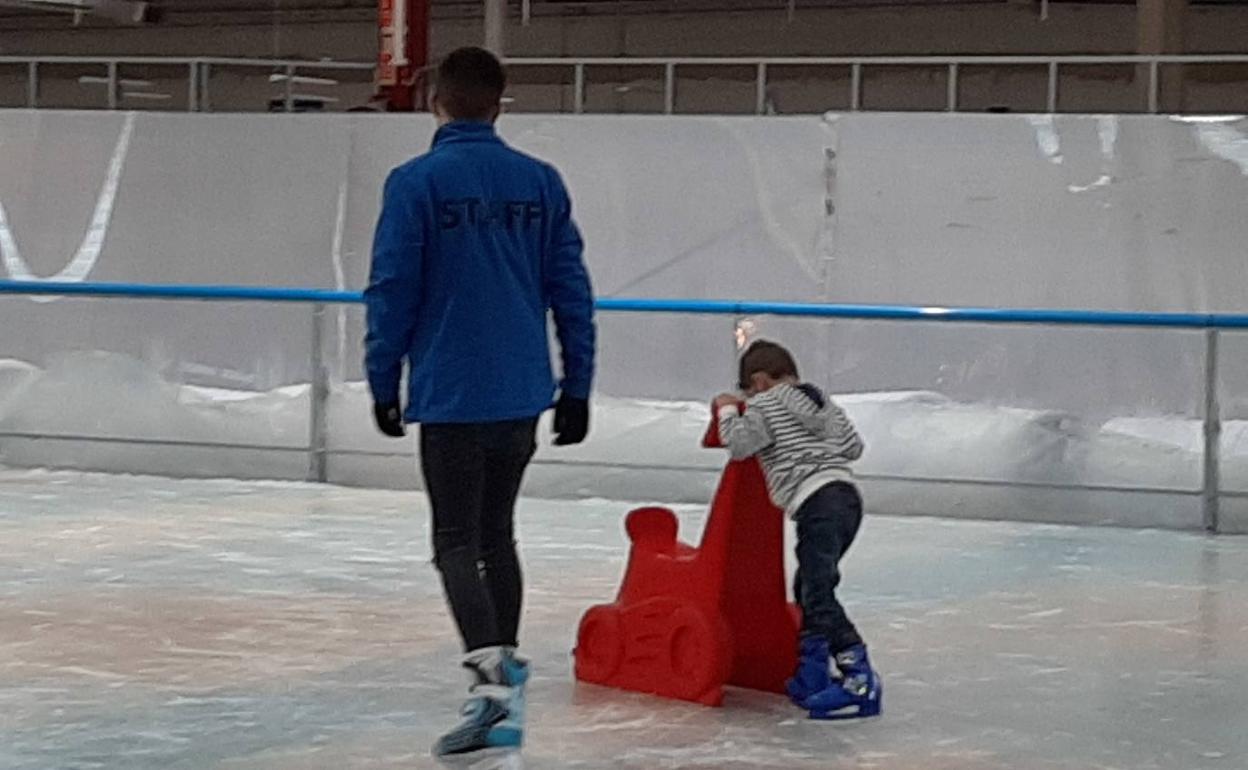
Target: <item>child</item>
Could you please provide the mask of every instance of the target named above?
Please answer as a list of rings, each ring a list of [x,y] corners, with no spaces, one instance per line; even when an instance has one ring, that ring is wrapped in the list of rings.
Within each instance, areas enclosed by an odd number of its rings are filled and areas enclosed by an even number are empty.
[[[797,672],[787,683],[788,696],[814,718],[830,719],[878,715],[881,708],[882,685],[878,673],[871,668],[865,645],[834,594],[841,576],[837,565],[853,541],[862,520],[862,504],[848,465],[862,455],[863,443],[845,413],[814,386],[800,381],[793,356],[779,344],[758,340],[741,357],[739,385],[748,398],[745,413],[739,413],[740,397],[725,393],[715,400],[721,439],[736,460],[756,455],[761,463],[772,500],[797,522],[799,566],[794,590],[803,615]],[[830,660],[839,672],[832,674]]]

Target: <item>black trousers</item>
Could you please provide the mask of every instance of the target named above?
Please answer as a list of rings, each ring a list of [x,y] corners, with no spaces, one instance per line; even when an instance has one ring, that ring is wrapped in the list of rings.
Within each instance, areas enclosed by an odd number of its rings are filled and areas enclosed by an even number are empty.
[[[436,565],[441,574],[444,590],[466,651],[500,645],[516,646],[522,599],[522,578],[514,534],[514,507],[525,471],[534,453],[537,418],[504,422],[422,425],[420,431],[421,464],[432,509],[432,537]]]
[[[841,580],[839,563],[855,538],[862,520],[862,501],[854,485],[836,482],[825,486],[803,503],[796,515],[798,538],[797,546],[798,568],[794,594],[803,614],[802,636],[819,635],[826,638],[833,653],[840,652],[863,641],[834,593]]]

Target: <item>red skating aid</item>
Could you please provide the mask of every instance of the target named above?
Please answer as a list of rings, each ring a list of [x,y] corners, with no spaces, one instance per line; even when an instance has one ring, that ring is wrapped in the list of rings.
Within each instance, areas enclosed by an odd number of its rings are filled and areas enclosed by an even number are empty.
[[[696,548],[678,540],[676,515],[667,508],[647,507],[630,512],[624,525],[633,546],[618,596],[614,603],[590,607],[581,620],[575,654],[575,677],[586,682],[717,706],[721,705],[726,684],[783,694],[785,680],[795,671],[799,610],[787,602],[783,552],[783,513],[770,502],[760,465],[752,459],[730,462],[724,472],[705,527],[701,544]],[[708,447],[722,446],[714,415],[702,444]]]

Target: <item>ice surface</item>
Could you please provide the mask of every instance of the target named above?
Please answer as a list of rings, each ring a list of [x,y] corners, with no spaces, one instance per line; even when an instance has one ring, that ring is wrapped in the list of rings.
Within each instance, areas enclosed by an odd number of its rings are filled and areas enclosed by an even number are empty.
[[[846,563],[843,595],[886,677],[885,717],[866,723],[808,723],[780,697],[733,690],[723,709],[715,710],[573,683],[569,655],[581,611],[614,595],[626,551],[621,523],[626,503],[524,499],[519,510],[528,585],[523,646],[534,662],[528,768],[849,768],[978,770],[992,768],[1242,768],[1248,765],[1248,539],[1155,531],[871,516]],[[36,471],[0,472],[0,767],[10,770],[61,768],[287,770],[431,767],[427,747],[454,716],[463,682],[453,662],[457,647],[429,558],[425,504],[419,494],[285,483],[178,480]],[[702,507],[681,506],[682,537],[696,540]]]

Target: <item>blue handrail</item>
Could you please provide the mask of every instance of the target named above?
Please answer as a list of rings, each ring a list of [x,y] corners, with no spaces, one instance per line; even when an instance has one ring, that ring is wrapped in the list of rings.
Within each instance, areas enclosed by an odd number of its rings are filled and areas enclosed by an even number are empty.
[[[319,289],[208,285],[67,282],[41,281],[11,281],[0,281],[0,294],[85,296],[92,297],[124,297],[128,298],[311,303],[341,304],[362,303],[362,292]]]
[[[1149,327],[1202,329],[1248,329],[1248,314],[1130,312],[1053,309],[1008,309],[961,307],[939,307],[716,300],[625,298],[598,298],[595,304],[600,311],[744,316],[765,315],[800,317],[1066,326]],[[21,295],[50,295],[158,299],[353,304],[363,303],[362,292],[303,288],[282,288],[214,285],[175,285],[116,283],[75,283],[32,281],[0,281],[0,294]]]

